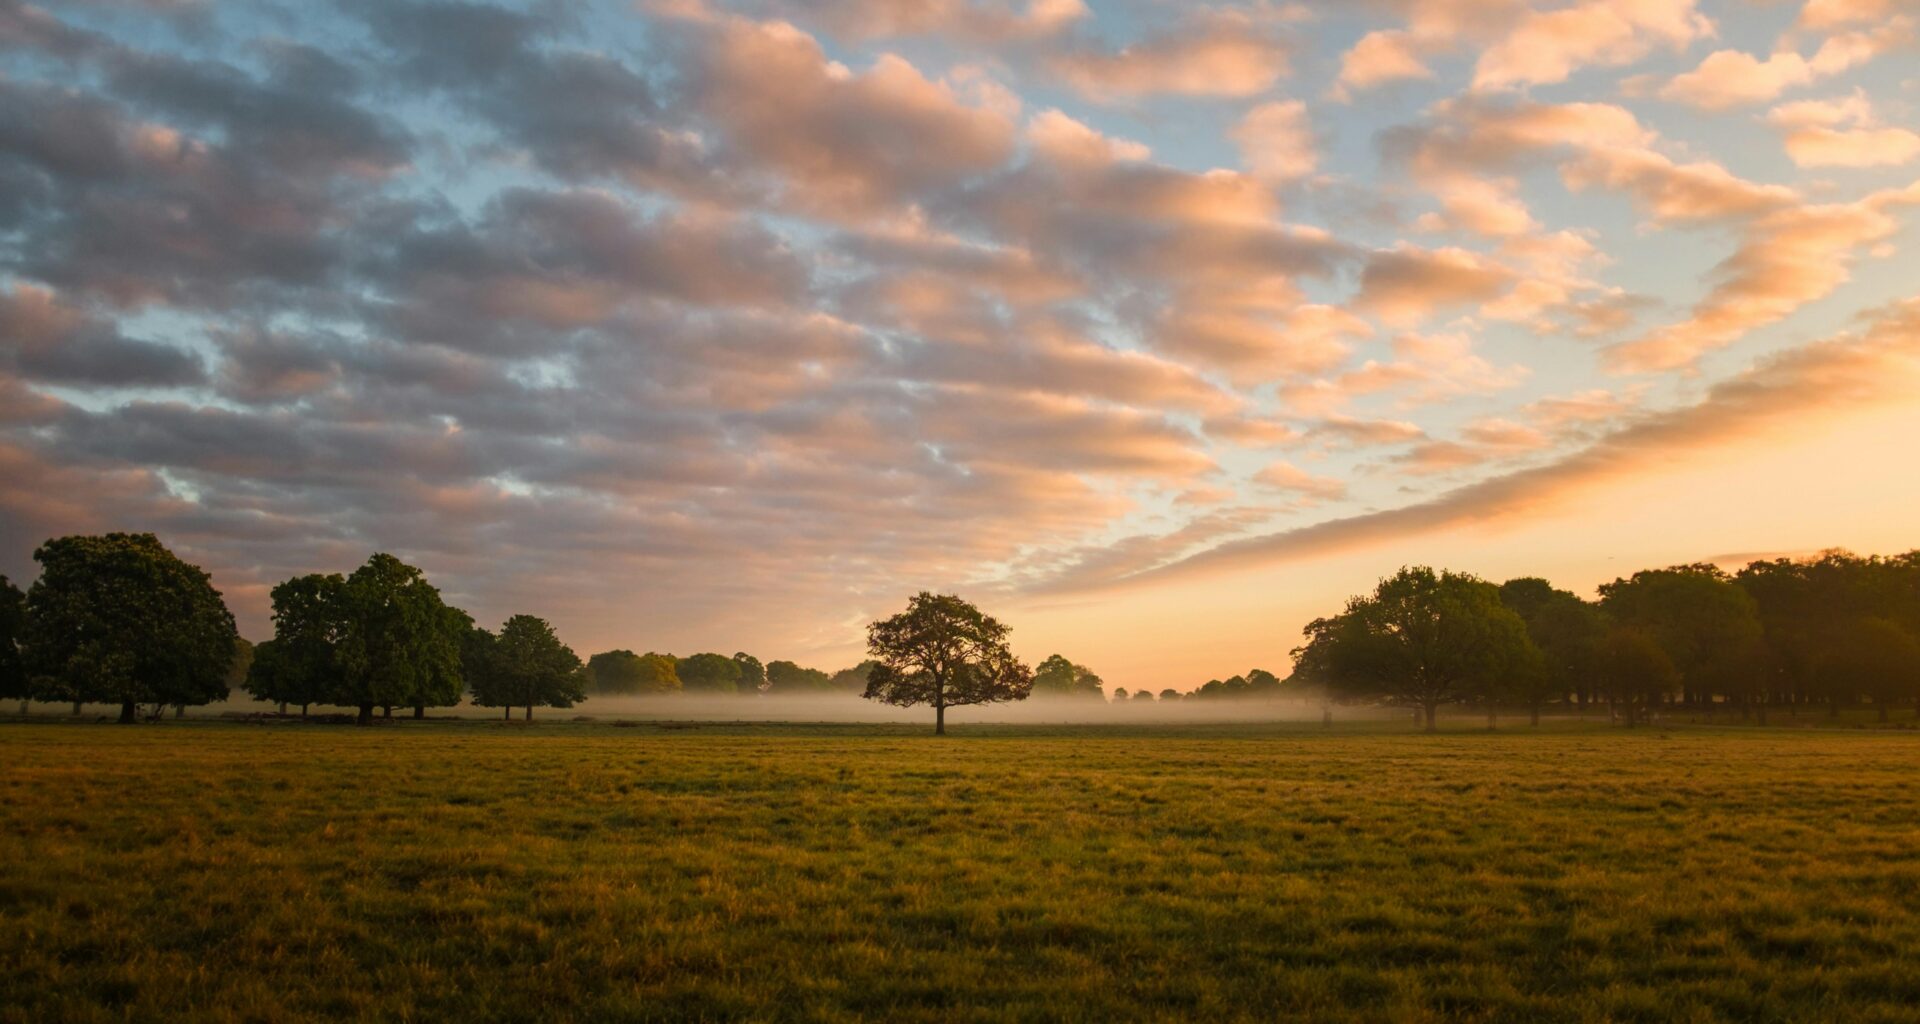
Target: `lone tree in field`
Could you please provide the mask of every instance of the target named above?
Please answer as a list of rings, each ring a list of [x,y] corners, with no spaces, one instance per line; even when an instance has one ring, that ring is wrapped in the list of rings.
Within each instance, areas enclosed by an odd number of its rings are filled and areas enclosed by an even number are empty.
[[[1428,732],[1436,731],[1438,706],[1499,695],[1503,682],[1519,672],[1536,671],[1540,658],[1519,615],[1502,604],[1498,588],[1474,576],[1408,567],[1381,581],[1372,595],[1353,597],[1343,614],[1313,621],[1307,628],[1308,643],[1294,652],[1297,677],[1324,684],[1331,696],[1418,708]]]
[[[568,707],[585,698],[583,665],[575,653],[558,639],[550,624],[536,616],[520,614],[509,618],[491,644],[483,671],[472,681],[473,700],[476,705],[504,707],[507,719],[515,707],[525,708],[525,718],[531,721],[534,706]]]
[[[120,704],[120,722],[134,722],[138,704],[197,705],[224,699],[238,637],[233,618],[205,572],[178,559],[152,534],[113,533],[100,536],[72,536],[48,541],[33,554],[43,571],[28,593],[25,638],[26,667],[37,691],[69,700]]]
[[[31,695],[19,648],[19,641],[24,627],[25,613],[25,597],[4,575],[0,575],[0,699],[17,699],[20,703],[20,713],[26,716]]]
[[[1033,683],[1031,670],[1013,655],[1007,644],[1008,628],[959,597],[922,592],[912,598],[906,611],[868,626],[868,652],[874,662],[863,697],[902,707],[930,704],[936,711],[936,734],[944,734],[944,714],[947,707],[1023,700],[1030,694]]]

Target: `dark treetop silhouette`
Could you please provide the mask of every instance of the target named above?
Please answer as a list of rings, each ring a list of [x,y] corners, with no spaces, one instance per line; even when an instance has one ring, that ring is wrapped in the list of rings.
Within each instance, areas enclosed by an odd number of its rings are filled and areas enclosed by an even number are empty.
[[[868,676],[864,697],[897,706],[932,705],[936,713],[936,734],[944,734],[944,714],[947,707],[1024,700],[1033,686],[1031,670],[1013,655],[1007,644],[1008,628],[959,597],[922,592],[912,598],[906,611],[871,624],[868,629],[868,652],[875,663]]]

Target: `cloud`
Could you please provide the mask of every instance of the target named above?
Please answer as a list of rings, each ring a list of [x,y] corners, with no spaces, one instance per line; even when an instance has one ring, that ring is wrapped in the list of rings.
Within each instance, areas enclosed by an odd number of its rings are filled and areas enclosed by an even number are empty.
[[[1713,35],[1712,21],[1694,11],[1693,0],[1587,0],[1567,7],[1526,13],[1504,37],[1482,52],[1474,67],[1473,88],[1483,90],[1562,82],[1581,67],[1625,65],[1640,60],[1659,46],[1679,50],[1695,40]]]
[[[1377,30],[1366,34],[1342,56],[1341,67],[1336,83],[1337,97],[1348,98],[1352,90],[1364,90],[1392,81],[1433,78],[1433,73],[1423,61],[1418,41],[1410,33],[1391,30]]]
[[[1857,91],[1847,98],[1825,101],[1804,101],[1778,106],[1768,113],[1768,122],[1783,131],[1786,152],[1798,167],[1868,167],[1901,165],[1920,156],[1920,134],[1904,128],[1878,126],[1866,94]]]
[[[1255,483],[1282,492],[1318,500],[1338,500],[1345,497],[1347,489],[1345,482],[1337,478],[1312,474],[1287,461],[1282,460],[1271,463],[1258,472],[1254,477]]]
[[[1391,324],[1407,325],[1424,320],[1438,310],[1489,301],[1513,283],[1513,273],[1479,255],[1460,248],[1421,249],[1403,242],[1390,249],[1372,253],[1363,269],[1355,304],[1360,310],[1380,316]]]
[[[1905,401],[1920,382],[1920,302],[1910,301],[1887,311],[1862,334],[1838,337],[1784,352],[1713,386],[1697,404],[1639,416],[1584,448],[1555,461],[1459,487],[1431,500],[1397,508],[1333,519],[1300,528],[1225,542],[1199,552],[1126,574],[1064,576],[1034,589],[1070,591],[1146,583],[1283,563],[1434,532],[1462,524],[1515,520],[1551,512],[1581,494],[1686,453],[1804,428],[1810,418],[1843,416],[1876,405]]]
[[[1059,52],[1048,63],[1061,79],[1090,99],[1107,100],[1164,94],[1232,98],[1252,96],[1268,89],[1288,73],[1291,46],[1277,28],[1257,14],[1225,9],[1201,9],[1173,27],[1152,32],[1118,50],[1105,50],[1083,45]]]
[[[1249,110],[1232,132],[1232,137],[1240,150],[1243,163],[1250,173],[1265,180],[1284,182],[1309,175],[1314,171],[1317,161],[1313,136],[1304,102],[1293,100],[1264,103]]]

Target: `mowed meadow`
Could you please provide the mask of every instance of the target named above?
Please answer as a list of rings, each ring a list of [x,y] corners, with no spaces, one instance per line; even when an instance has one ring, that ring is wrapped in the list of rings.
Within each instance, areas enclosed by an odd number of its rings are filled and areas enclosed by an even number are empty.
[[[1385,724],[1116,727],[963,726],[942,741],[907,727],[433,722],[369,729],[185,721],[129,728],[45,721],[0,724],[0,1018],[7,1020],[577,1019],[1016,1020],[1920,1020],[1920,736],[1904,731],[1683,726],[1632,730],[1570,725],[1419,736]]]

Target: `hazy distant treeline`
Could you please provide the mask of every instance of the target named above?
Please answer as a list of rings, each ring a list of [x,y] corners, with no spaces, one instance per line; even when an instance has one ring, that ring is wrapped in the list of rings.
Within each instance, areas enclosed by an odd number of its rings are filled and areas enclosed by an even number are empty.
[[[1467,574],[1405,568],[1334,615],[1310,622],[1286,679],[1261,668],[1183,688],[1109,689],[1093,669],[1055,653],[1030,671],[1013,660],[1001,668],[1008,686],[991,699],[1126,703],[1296,700],[1415,708],[1431,727],[1439,707],[1456,704],[1541,710],[1605,704],[1631,725],[1663,705],[1732,706],[1764,720],[1769,707],[1871,703],[1884,718],[1892,706],[1920,702],[1920,550],[1892,557],[1862,557],[1835,551],[1810,559],[1759,560],[1732,574],[1705,563],[1642,571],[1602,586],[1593,601],[1529,576],[1496,585]],[[34,552],[42,574],[25,593],[0,576],[0,698],[119,705],[123,714],[223,701],[234,688],[286,710],[317,705],[355,707],[362,722],[397,708],[426,709],[463,703],[511,710],[571,706],[589,698],[865,695],[895,703],[911,680],[871,659],[833,672],[747,654],[603,651],[583,661],[537,615],[516,614],[491,631],[443,600],[419,569],[380,553],[350,574],[306,574],[272,589],[274,636],[256,646],[242,639],[208,574],[178,559],[150,533],[54,538]],[[979,612],[957,599],[922,594],[916,601],[950,601],[971,616]]]

